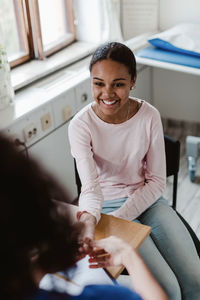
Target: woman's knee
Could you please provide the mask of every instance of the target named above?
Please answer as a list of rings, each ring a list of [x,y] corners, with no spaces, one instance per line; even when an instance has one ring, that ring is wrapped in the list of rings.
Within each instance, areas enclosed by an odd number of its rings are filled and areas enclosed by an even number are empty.
[[[142,224],[148,225],[152,227],[152,232],[153,232],[160,228],[164,230],[167,229],[169,233],[170,229],[173,232],[178,229],[182,230],[184,227],[182,222],[174,210],[168,205],[166,200],[162,198],[161,198],[144,212],[138,219],[140,220]]]

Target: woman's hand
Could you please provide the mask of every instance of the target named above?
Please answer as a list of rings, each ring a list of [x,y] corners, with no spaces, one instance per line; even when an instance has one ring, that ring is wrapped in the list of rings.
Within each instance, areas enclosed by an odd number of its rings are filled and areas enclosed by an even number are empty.
[[[88,213],[83,213],[85,214],[82,214],[79,220],[81,222],[84,224],[84,227],[80,237],[80,246],[79,250],[80,258],[82,258],[86,255],[92,252],[92,242],[94,238],[96,223],[97,223],[96,219],[92,214]]]
[[[79,220],[80,222],[84,223],[85,227],[83,231],[82,236],[81,236],[83,240],[86,238],[90,238],[88,239],[92,240],[94,239],[95,229],[97,223],[96,219],[92,214],[88,213],[86,213],[86,212],[82,214]]]
[[[90,257],[89,261],[90,265],[90,268],[95,268],[113,266],[117,266],[124,265],[125,261],[125,257],[130,256],[128,255],[133,255],[133,251],[134,251],[131,246],[124,241],[116,237],[112,236],[110,236],[110,237],[96,241],[93,241],[91,245],[93,249],[91,253],[89,253]]]
[[[124,241],[116,237],[112,236],[101,240],[91,242],[91,249],[93,246],[93,250],[89,253],[90,257],[89,262],[90,263],[89,268],[96,268],[103,267],[124,265],[128,272],[134,288],[136,292],[138,292],[144,300],[169,300],[167,296],[161,287],[151,274],[144,262],[138,253],[128,244]]]

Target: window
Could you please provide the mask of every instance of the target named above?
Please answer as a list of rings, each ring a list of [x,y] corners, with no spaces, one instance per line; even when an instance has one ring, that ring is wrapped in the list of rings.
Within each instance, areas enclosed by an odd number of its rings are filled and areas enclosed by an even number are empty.
[[[5,47],[11,67],[15,66],[33,58],[43,59],[73,42],[75,39],[74,20],[73,15],[72,0],[1,0],[0,13],[0,43]]]

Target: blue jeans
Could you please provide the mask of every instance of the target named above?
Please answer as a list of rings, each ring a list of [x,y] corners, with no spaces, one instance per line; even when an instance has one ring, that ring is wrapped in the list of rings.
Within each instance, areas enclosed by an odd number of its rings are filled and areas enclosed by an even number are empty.
[[[187,300],[195,300],[200,299],[200,260],[198,256],[191,237],[186,228],[181,221],[174,210],[170,207],[165,199],[161,197],[150,207],[135,220],[135,221],[152,227],[151,235],[146,239],[140,248],[139,252],[148,266],[154,276],[166,292],[170,300],[178,300],[182,299]],[[103,204],[102,212],[107,213],[111,212],[119,208],[128,198],[121,198],[110,201],[105,201]]]

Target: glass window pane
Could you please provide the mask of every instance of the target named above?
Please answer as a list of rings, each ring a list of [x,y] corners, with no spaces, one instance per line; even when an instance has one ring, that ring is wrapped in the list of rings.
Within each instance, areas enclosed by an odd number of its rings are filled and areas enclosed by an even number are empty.
[[[18,29],[13,0],[1,0],[0,11],[0,42],[3,46],[6,49],[9,61],[21,56],[24,55],[24,50],[20,41]]]
[[[67,21],[67,17],[66,6],[65,0],[40,0],[38,1],[40,17],[41,30],[43,45],[44,49],[52,46],[62,41],[63,40],[67,39],[68,34],[70,37],[69,26]]]

